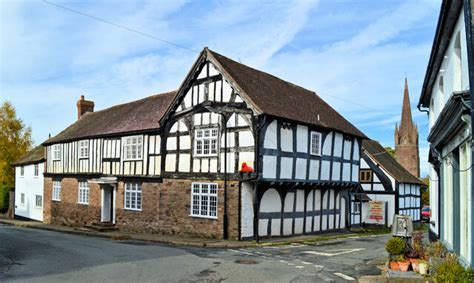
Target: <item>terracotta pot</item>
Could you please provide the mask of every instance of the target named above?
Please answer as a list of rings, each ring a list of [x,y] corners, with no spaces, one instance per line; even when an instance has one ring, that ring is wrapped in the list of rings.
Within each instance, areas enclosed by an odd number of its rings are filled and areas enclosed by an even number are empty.
[[[393,270],[400,270],[399,263],[395,261],[391,261],[389,262],[390,266],[390,269]]]
[[[422,263],[419,263],[419,273],[423,275],[429,274],[428,273],[428,264],[424,262],[420,262]]]
[[[410,259],[410,260],[413,270],[414,271],[418,273],[419,271],[419,260],[417,259]]]
[[[420,260],[417,258],[409,258],[409,261],[412,263],[417,262]]]
[[[400,261],[402,262],[398,262],[400,269],[403,272],[407,272],[410,266],[410,261]]]

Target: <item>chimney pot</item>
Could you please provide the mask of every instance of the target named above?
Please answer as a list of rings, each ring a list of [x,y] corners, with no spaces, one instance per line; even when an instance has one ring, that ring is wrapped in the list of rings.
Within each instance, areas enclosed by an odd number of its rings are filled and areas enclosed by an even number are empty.
[[[78,113],[77,111],[78,117],[78,121],[85,113],[90,112],[94,112],[94,103],[93,101],[85,100],[85,96],[81,94],[79,102],[78,100],[77,103],[77,107]]]

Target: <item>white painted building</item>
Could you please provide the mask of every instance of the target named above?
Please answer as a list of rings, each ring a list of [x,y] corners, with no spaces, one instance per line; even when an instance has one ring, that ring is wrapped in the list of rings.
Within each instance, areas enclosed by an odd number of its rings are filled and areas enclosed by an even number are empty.
[[[457,253],[464,262],[473,266],[474,244],[473,246],[474,220],[473,216],[474,208],[474,194],[472,178],[472,133],[473,129],[472,122],[471,103],[473,91],[470,87],[474,80],[473,49],[473,0],[465,1],[443,1],[438,22],[436,33],[418,106],[420,110],[428,113],[430,153],[429,160],[431,165],[430,176],[430,200],[432,212],[430,227],[430,239],[438,238],[451,250]]]
[[[355,226],[362,224],[371,224],[392,226],[394,214],[407,215],[411,216],[414,222],[419,222],[421,219],[421,191],[425,184],[409,172],[400,164],[376,141],[368,140],[364,140],[362,147],[362,155],[360,171],[360,181],[364,197],[362,198],[352,195],[351,220],[351,224]],[[380,201],[386,204],[386,215],[384,215],[384,220],[371,219],[369,204],[370,201]]]
[[[15,206],[14,210],[15,218],[22,219],[30,219],[39,221],[43,221],[43,205],[44,183],[44,178],[43,176],[45,163],[43,146],[38,146],[26,154],[13,164],[15,168]]]

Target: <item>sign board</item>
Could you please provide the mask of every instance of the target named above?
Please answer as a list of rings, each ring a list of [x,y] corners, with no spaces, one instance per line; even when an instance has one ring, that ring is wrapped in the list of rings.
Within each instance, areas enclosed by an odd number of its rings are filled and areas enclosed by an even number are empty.
[[[395,215],[394,218],[392,228],[392,234],[393,236],[406,237],[412,237],[413,229],[412,219],[411,216],[403,215]]]
[[[368,218],[372,220],[375,220],[377,223],[386,221],[385,220],[385,202],[383,201],[369,201],[369,213]]]

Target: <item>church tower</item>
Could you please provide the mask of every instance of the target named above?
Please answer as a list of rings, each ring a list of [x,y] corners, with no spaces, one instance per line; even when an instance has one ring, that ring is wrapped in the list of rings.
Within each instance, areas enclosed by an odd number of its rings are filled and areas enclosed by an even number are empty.
[[[417,126],[413,123],[410,104],[407,79],[405,77],[405,82],[403,102],[401,119],[400,126],[396,125],[395,132],[395,159],[406,169],[415,176],[419,178],[420,173],[419,166],[419,157],[418,134]]]

